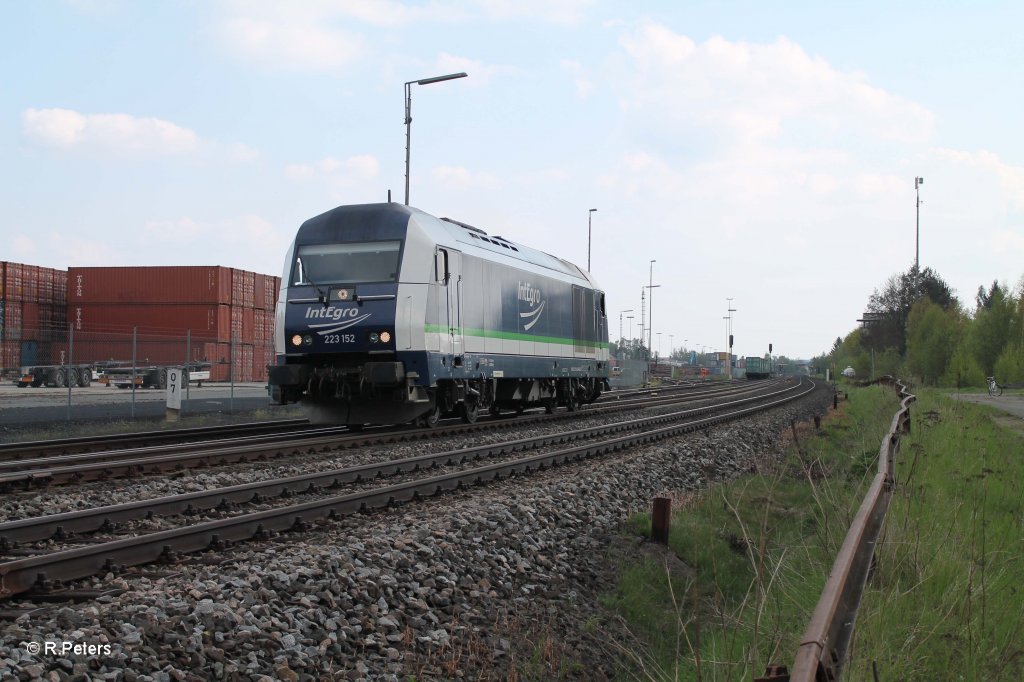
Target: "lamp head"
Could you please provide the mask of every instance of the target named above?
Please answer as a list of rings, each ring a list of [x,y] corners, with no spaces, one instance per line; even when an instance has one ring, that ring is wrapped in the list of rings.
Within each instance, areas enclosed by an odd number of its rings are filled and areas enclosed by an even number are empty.
[[[455,79],[467,77],[467,73],[463,72],[445,75],[416,80],[416,84],[422,85],[445,81]]]

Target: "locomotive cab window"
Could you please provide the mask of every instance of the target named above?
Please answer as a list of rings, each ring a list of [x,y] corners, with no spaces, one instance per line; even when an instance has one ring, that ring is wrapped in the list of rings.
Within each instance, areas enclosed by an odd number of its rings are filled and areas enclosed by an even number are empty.
[[[308,284],[362,283],[373,282],[393,282],[397,280],[401,241],[387,241],[344,243],[313,245],[299,245],[293,270],[292,282],[297,285]]]

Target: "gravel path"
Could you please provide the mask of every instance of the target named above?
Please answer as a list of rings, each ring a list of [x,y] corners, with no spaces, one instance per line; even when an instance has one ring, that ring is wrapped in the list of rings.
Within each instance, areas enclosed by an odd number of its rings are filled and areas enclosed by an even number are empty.
[[[754,469],[759,459],[772,454],[790,421],[824,413],[831,396],[824,390],[799,403],[738,423],[605,458],[406,505],[400,509],[335,521],[293,540],[286,538],[242,545],[223,556],[198,558],[174,567],[123,578],[110,575],[92,581],[98,590],[117,586],[125,592],[79,604],[51,606],[0,625],[0,679],[8,672],[18,679],[169,680],[470,679],[548,679],[562,675],[586,680],[613,677],[621,664],[614,643],[625,639],[599,604],[598,595],[613,588],[609,551],[617,527],[632,514],[648,510],[652,498],[660,492],[689,490]],[[90,653],[30,653],[27,641],[99,646]]]

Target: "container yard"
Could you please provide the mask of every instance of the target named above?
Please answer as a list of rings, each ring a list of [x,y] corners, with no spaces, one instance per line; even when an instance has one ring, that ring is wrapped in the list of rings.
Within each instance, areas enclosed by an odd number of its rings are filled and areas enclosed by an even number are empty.
[[[72,267],[65,271],[3,261],[0,268],[0,368],[8,379],[26,367],[66,365],[100,367],[121,365],[152,366],[182,365],[186,362],[210,363],[210,381],[265,381],[267,364],[273,361],[274,308],[280,284],[279,277],[219,266],[117,267]]]

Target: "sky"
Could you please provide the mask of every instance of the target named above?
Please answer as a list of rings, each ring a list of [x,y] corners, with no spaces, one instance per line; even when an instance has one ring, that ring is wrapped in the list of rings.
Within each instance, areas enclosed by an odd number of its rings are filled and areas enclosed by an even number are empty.
[[[222,265],[280,275],[286,248],[302,221],[340,205],[404,200],[404,82],[460,71],[468,78],[412,87],[410,204],[587,266],[589,217],[591,272],[606,292],[610,337],[639,336],[644,286],[658,285],[642,307],[661,355],[677,347],[725,350],[728,307],[738,356],[774,353],[809,359],[855,328],[873,290],[914,263],[917,207],[913,178],[920,177],[920,266],[934,268],[972,308],[977,286],[997,280],[1015,287],[1024,267],[1024,2],[811,2],[532,0],[361,0],[128,2],[123,0],[39,0],[0,3],[0,259],[54,267],[110,265]]]

